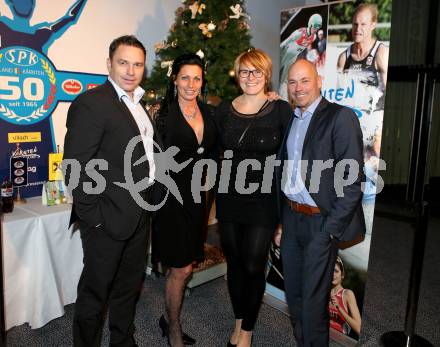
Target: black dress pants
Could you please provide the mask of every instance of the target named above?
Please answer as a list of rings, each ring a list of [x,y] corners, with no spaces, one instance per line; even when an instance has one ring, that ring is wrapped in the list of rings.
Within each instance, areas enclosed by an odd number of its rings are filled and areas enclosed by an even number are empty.
[[[329,345],[329,321],[328,304],[332,279],[337,253],[337,241],[331,238],[329,233],[322,229],[323,222],[325,217],[319,214],[313,215],[306,215],[292,211],[286,204],[283,208],[283,229],[281,243],[281,252],[287,303],[289,307],[296,340],[299,346],[312,347],[325,347]]]
[[[114,240],[106,232],[104,226],[94,227],[85,227],[81,224],[81,236],[84,255],[84,267],[79,282],[73,322],[73,338],[75,347],[89,347],[100,346],[105,310],[108,306],[109,313],[110,346],[127,347],[135,346],[134,337],[134,326],[135,306],[141,290],[146,264],[148,226],[149,218],[146,212],[143,212],[136,230],[130,238],[125,240]]]

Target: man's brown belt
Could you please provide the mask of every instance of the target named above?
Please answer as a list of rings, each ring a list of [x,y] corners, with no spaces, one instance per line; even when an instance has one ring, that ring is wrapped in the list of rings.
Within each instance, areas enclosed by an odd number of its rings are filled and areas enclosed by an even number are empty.
[[[286,199],[287,203],[291,209],[293,211],[307,215],[320,214],[320,209],[317,207],[311,206],[306,204],[302,204]]]

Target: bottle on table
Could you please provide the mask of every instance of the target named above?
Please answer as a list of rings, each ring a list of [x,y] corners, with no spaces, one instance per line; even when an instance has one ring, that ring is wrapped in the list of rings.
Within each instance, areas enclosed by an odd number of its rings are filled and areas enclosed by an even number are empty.
[[[10,213],[12,212],[14,207],[13,192],[13,187],[12,182],[8,179],[10,178],[5,178],[2,183],[1,188],[2,212],[6,213]]]

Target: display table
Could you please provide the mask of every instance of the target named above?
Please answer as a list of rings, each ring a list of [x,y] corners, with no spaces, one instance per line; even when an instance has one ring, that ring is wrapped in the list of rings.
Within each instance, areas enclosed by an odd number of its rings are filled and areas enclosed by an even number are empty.
[[[28,199],[26,204],[16,205],[12,214],[4,214],[3,225],[3,249],[5,300],[5,312],[6,330],[27,322],[33,329],[41,327],[53,319],[64,315],[64,305],[73,303],[76,299],[77,285],[83,266],[82,260],[83,254],[79,231],[73,233],[68,227],[71,205],[43,206],[40,197]]]

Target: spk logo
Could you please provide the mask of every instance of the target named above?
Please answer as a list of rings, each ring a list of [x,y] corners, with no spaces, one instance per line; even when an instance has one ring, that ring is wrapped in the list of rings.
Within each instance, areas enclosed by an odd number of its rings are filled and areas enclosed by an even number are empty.
[[[57,84],[56,70],[49,59],[42,54],[32,49],[18,46],[14,46],[0,50],[0,118],[14,124],[23,125],[30,125],[41,121],[50,115],[56,104]]]

